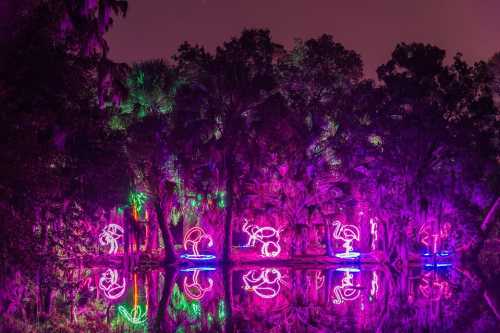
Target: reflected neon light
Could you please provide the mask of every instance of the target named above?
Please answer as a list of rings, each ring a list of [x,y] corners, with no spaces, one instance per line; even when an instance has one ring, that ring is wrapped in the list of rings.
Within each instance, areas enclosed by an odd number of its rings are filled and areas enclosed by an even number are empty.
[[[118,283],[118,274],[116,269],[107,269],[101,276],[99,280],[99,287],[107,298],[113,300],[120,298],[125,292],[126,284],[125,278],[122,278],[122,284]]]
[[[203,288],[199,281],[199,276],[200,270],[194,269],[192,279],[193,283],[188,283],[188,278],[184,277],[183,285],[184,293],[190,298],[194,300],[201,300],[208,291],[212,290],[213,285],[213,281],[210,277],[208,280],[208,286]]]
[[[337,268],[336,271],[345,272],[360,272],[360,269],[355,267],[340,267],[342,268]]]
[[[317,290],[323,287],[325,281],[325,277],[320,270],[315,273],[315,284],[316,290]]]
[[[344,241],[343,247],[345,248],[345,252],[335,254],[336,257],[346,259],[351,258],[355,258],[360,256],[360,252],[353,252],[352,242],[355,240],[359,241],[360,237],[360,231],[356,226],[352,225],[344,225],[339,221],[337,220],[332,223],[333,228],[334,226],[333,238]]]
[[[333,304],[341,304],[347,301],[352,301],[356,299],[360,296],[361,292],[358,288],[359,288],[359,283],[355,288],[352,280],[354,276],[349,269],[344,271],[344,276],[341,283],[341,286],[335,286],[333,290],[334,295]]]
[[[186,251],[190,248],[192,253],[188,253],[181,255],[181,258],[192,260],[211,260],[217,258],[213,255],[205,254],[200,254],[199,247],[200,243],[204,240],[208,240],[207,247],[213,247],[213,241],[212,237],[205,232],[202,228],[198,227],[190,228],[184,237],[183,246]]]
[[[283,283],[282,278],[280,271],[274,268],[264,268],[266,269],[261,269],[260,273],[256,270],[251,270],[243,275],[244,289],[251,292],[255,292],[255,294],[262,298],[269,299],[276,297],[279,293],[280,289],[280,284]]]
[[[281,251],[281,248],[279,244],[280,238],[280,234],[281,230],[278,230],[272,227],[260,227],[256,225],[250,223],[245,218],[245,222],[243,226],[243,231],[250,237],[245,247],[254,247],[257,242],[261,243],[261,255],[264,257],[274,257],[278,256]]]
[[[105,227],[99,236],[99,243],[104,246],[110,245],[109,254],[116,254],[118,247],[117,240],[123,237],[124,231],[122,227],[116,224],[110,224]]]
[[[433,272],[427,272],[422,278],[419,285],[419,289],[423,296],[433,301],[439,301],[443,297],[447,299],[451,297],[452,293],[449,286],[449,283],[440,278],[437,274],[433,274]]]
[[[370,218],[370,231],[372,236],[371,249],[374,250],[376,249],[376,243],[378,239],[378,227],[377,218]]]
[[[130,323],[134,325],[141,325],[145,323],[147,319],[147,311],[148,311],[146,307],[139,305],[134,306],[131,310],[128,310],[124,305],[120,305],[117,309],[120,314]]]
[[[453,265],[450,263],[428,263],[423,266],[427,267],[431,267],[429,268],[436,267],[449,267]]]
[[[199,271],[214,271],[217,269],[214,267],[192,267],[188,268],[179,270],[182,272],[193,272],[198,270]]]

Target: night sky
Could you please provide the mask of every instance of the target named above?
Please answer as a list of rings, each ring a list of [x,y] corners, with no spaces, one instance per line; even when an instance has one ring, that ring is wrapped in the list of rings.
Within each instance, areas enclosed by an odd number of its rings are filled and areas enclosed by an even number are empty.
[[[131,62],[160,57],[167,59],[173,54],[181,42],[186,41],[203,45],[210,50],[232,36],[238,35],[243,28],[269,28],[274,39],[288,47],[293,44],[293,39],[297,37],[303,38],[316,37],[323,33],[332,34],[336,40],[361,54],[365,65],[365,74],[373,78],[377,66],[388,60],[396,43],[417,41],[434,44],[446,50],[449,57],[460,50],[468,61],[487,59],[500,50],[500,0],[466,0],[425,0],[413,1],[391,0],[374,1],[294,0],[129,0],[129,11],[126,20],[118,20],[107,37],[111,48],[110,56],[113,60]]]

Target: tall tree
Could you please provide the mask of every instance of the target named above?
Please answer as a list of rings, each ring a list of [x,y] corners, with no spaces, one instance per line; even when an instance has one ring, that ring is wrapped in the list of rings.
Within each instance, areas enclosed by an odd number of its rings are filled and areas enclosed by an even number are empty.
[[[224,228],[225,232],[223,254],[223,261],[231,261],[231,255],[235,188],[239,183],[238,176],[241,163],[238,162],[238,154],[249,147],[248,140],[252,132],[252,127],[257,109],[270,100],[275,93],[276,84],[273,73],[273,65],[277,54],[282,51],[282,47],[272,42],[269,31],[265,30],[244,30],[239,38],[234,38],[217,49],[214,55],[208,53],[202,48],[185,43],[181,46],[175,58],[177,62],[180,74],[189,84],[180,96],[176,124],[177,137],[187,149],[184,152],[196,158],[208,152],[204,157],[208,164],[222,171],[226,196]],[[181,160],[191,159],[185,154]]]

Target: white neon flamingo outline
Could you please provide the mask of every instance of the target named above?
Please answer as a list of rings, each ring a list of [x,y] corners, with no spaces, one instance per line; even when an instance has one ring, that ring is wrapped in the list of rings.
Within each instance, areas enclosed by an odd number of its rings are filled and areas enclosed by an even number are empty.
[[[351,243],[355,240],[360,241],[360,232],[358,228],[354,225],[347,224],[345,225],[336,219],[332,224],[334,228],[333,237],[340,240],[344,241],[343,247],[345,248],[345,252],[336,254],[337,257],[342,258],[352,258],[360,256],[358,252],[352,252],[353,248]]]
[[[352,301],[356,299],[360,296],[361,292],[357,287],[359,287],[359,283],[355,288],[352,282],[353,276],[350,271],[345,271],[344,276],[341,283],[341,286],[335,286],[333,290],[334,295],[333,304],[341,304],[347,301]]]
[[[281,248],[279,244],[280,239],[280,235],[281,229],[276,229],[272,227],[260,227],[254,224],[250,224],[248,220],[244,219],[245,222],[242,229],[249,236],[249,240],[245,246],[254,247],[258,241],[262,244],[261,249],[261,255],[264,257],[274,257],[278,256],[281,251]],[[270,246],[274,246],[275,250],[270,252],[269,249]],[[276,241],[267,240],[265,239],[275,238]]]
[[[105,226],[99,236],[99,243],[104,246],[110,245],[109,254],[116,254],[118,247],[117,240],[123,237],[124,229],[120,225],[114,224],[110,224]]]
[[[124,294],[126,287],[126,283],[125,278],[122,278],[122,284],[118,283],[118,273],[116,269],[107,269],[101,276],[99,280],[99,287],[107,298],[113,300],[120,298]]]
[[[251,270],[244,274],[242,278],[245,285],[244,289],[251,292],[255,292],[259,297],[267,299],[274,298],[279,294],[281,285],[279,284],[284,283],[282,276],[279,270],[274,268],[265,268],[260,271],[260,275],[256,270]],[[277,287],[270,287],[274,285]]]

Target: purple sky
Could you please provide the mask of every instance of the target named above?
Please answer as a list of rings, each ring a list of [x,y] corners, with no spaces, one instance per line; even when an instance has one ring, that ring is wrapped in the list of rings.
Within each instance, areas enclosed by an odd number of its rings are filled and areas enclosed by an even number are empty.
[[[333,35],[335,40],[360,53],[365,64],[365,74],[369,77],[374,77],[377,66],[388,60],[392,51],[397,43],[415,41],[434,44],[446,50],[449,57],[460,50],[468,61],[487,59],[500,50],[500,0],[365,0],[252,0],[129,0],[129,11],[125,20],[118,19],[107,37],[111,49],[110,57],[117,61],[131,62],[154,58],[170,58],[182,41],[204,45],[209,50],[241,32],[243,28],[269,28],[275,41],[290,47],[296,37],[305,39],[325,33]]]

